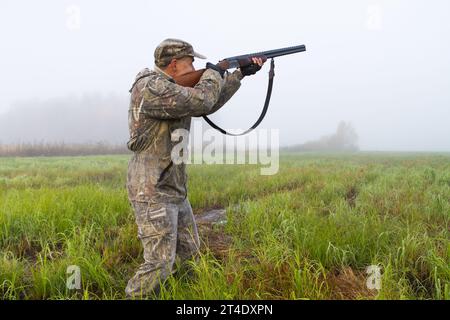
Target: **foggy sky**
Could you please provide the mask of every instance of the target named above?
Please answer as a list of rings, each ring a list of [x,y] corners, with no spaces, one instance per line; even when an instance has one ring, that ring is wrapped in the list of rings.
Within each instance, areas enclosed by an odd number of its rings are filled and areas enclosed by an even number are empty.
[[[43,101],[87,94],[116,95],[127,101],[129,87],[136,73],[145,67],[153,67],[153,49],[164,39],[170,37],[185,39],[194,45],[195,50],[207,56],[212,63],[228,56],[301,44],[306,44],[307,52],[276,59],[276,74],[271,106],[262,127],[280,129],[281,145],[298,144],[334,132],[339,120],[351,121],[359,136],[361,150],[399,150],[450,151],[450,2],[443,0],[386,0],[246,1],[213,2],[209,1],[124,1],[0,0],[0,115],[24,101],[39,108]],[[264,102],[268,66],[254,77],[244,79],[241,89],[225,107],[212,117],[225,127],[247,129],[256,119]],[[72,6],[80,10],[79,28],[74,24]],[[123,104],[123,120],[126,127],[128,103]],[[200,69],[206,61],[196,60],[195,65]],[[129,138],[124,130],[124,141]]]

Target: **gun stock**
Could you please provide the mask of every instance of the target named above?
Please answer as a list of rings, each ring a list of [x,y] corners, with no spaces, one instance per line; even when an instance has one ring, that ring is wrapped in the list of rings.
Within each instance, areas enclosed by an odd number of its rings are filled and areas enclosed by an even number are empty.
[[[197,70],[186,74],[179,77],[174,78],[175,82],[180,86],[189,87],[193,88],[199,81],[206,69],[200,69],[202,70]]]

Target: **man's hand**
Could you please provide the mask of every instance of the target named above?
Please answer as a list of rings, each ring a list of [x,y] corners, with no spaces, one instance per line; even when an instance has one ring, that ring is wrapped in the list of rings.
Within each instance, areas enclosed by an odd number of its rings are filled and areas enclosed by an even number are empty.
[[[253,63],[247,66],[243,67],[240,68],[241,72],[243,76],[248,76],[256,74],[262,67],[266,59],[264,59],[261,57],[252,57],[252,61]]]

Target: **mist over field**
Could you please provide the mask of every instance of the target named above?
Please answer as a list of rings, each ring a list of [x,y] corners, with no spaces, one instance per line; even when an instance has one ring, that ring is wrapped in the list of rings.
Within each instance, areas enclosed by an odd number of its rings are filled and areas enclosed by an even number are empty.
[[[303,144],[334,133],[340,121],[350,122],[358,133],[360,150],[450,151],[450,60],[450,25],[448,1],[399,0],[287,1],[229,2],[228,7],[239,7],[239,13],[230,12],[218,18],[208,1],[197,1],[187,4],[183,1],[174,1],[171,5],[184,10],[172,10],[170,17],[162,13],[167,9],[165,4],[152,1],[137,0],[132,3],[104,1],[47,1],[43,2],[2,0],[0,4],[0,86],[0,143],[44,141],[86,142],[104,140],[114,143],[125,143],[128,138],[127,122],[128,90],[136,74],[144,67],[153,67],[153,51],[162,40],[169,37],[185,39],[213,62],[228,56],[301,44],[306,44],[307,52],[276,59],[276,75],[271,107],[261,127],[271,129],[280,129],[280,146]],[[212,117],[224,127],[246,129],[257,117],[263,104],[267,81],[268,65],[264,70],[252,78],[244,79],[242,87],[228,105]],[[206,61],[197,60],[194,65],[201,69]]]
[[[104,141],[114,144],[125,144],[128,135],[127,120],[127,113],[122,111],[128,102],[127,97],[115,95],[87,94],[82,96],[75,95],[42,100],[26,101],[15,103],[12,109],[0,118],[0,142],[7,143],[42,142],[89,143]]]

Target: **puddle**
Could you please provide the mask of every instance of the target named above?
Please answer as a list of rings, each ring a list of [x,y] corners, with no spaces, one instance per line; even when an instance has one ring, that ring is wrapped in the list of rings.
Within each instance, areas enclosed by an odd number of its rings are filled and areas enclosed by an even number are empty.
[[[223,225],[227,223],[226,214],[226,210],[224,209],[214,209],[212,210],[206,211],[202,213],[195,216],[195,221],[199,224]]]

